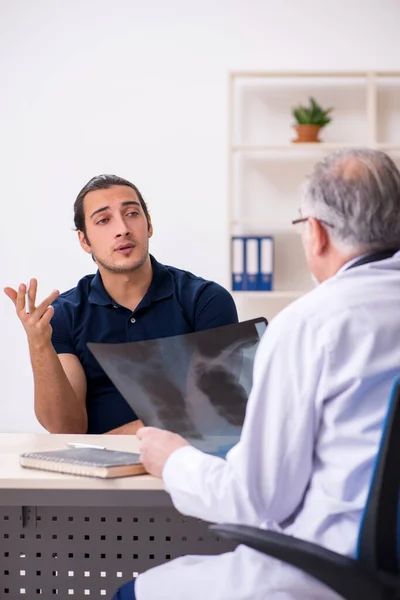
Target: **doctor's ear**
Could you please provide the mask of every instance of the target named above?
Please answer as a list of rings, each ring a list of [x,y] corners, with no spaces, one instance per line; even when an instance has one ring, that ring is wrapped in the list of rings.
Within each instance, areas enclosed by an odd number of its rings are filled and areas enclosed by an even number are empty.
[[[307,224],[309,229],[308,234],[308,243],[310,244],[311,248],[313,254],[318,256],[324,253],[327,247],[329,241],[329,237],[327,232],[323,224],[317,219],[313,217],[309,217]]]

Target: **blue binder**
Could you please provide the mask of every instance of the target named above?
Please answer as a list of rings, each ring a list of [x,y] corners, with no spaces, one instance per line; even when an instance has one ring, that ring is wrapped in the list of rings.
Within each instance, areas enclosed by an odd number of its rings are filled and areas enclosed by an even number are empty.
[[[258,285],[258,290],[272,291],[273,287],[273,274],[274,252],[273,236],[263,236],[259,238],[259,262]]]
[[[245,250],[245,239],[241,236],[232,236],[231,253],[232,275],[232,291],[243,291],[245,288],[244,275],[245,259],[246,261]]]
[[[250,236],[233,236],[231,248],[232,280],[232,291],[271,291],[273,286],[274,241],[272,236]]]
[[[245,241],[245,258],[244,281],[244,286],[246,290],[255,291],[258,289],[259,272],[259,238],[255,236],[246,236]]]

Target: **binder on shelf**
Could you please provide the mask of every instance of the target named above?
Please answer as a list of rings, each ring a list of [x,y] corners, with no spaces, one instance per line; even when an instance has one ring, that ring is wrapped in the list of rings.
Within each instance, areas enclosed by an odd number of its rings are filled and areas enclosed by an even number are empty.
[[[245,239],[241,236],[233,236],[232,239],[232,289],[234,291],[243,291],[245,288],[244,276],[245,256]]]
[[[271,291],[273,288],[273,260],[274,256],[273,247],[273,238],[270,236],[259,237],[259,262],[258,285],[258,290]]]
[[[274,256],[273,247],[273,236],[253,236],[255,235],[243,236],[236,235],[232,237],[232,291],[271,291],[273,288],[273,260]]]
[[[251,237],[249,236],[245,238],[245,258],[244,281],[244,290],[255,291],[258,289],[259,273],[259,237]]]

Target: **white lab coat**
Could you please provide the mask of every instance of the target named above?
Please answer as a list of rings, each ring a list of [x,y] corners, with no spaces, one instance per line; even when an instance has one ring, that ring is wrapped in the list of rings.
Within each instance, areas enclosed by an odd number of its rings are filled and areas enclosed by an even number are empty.
[[[253,387],[249,400],[241,439],[224,460],[203,453],[191,447],[180,448],[168,460],[163,473],[164,484],[175,506],[182,513],[214,522],[240,523],[281,530],[290,535],[309,540],[346,555],[354,555],[362,512],[364,507],[393,379],[400,374],[400,251],[390,259],[342,270],[280,313],[269,326],[260,343],[255,362]],[[139,576],[136,586],[137,600],[292,600],[335,597],[333,593],[298,570],[240,545],[234,552],[213,557],[187,556],[150,570]]]

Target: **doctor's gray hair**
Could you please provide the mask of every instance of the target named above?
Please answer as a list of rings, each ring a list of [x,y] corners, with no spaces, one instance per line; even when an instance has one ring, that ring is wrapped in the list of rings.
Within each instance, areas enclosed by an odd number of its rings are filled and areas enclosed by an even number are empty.
[[[304,216],[312,216],[331,225],[327,229],[332,237],[339,245],[365,251],[383,249],[400,249],[400,172],[392,160],[384,152],[363,148],[354,148],[334,152],[316,164],[305,187],[302,205]]]

